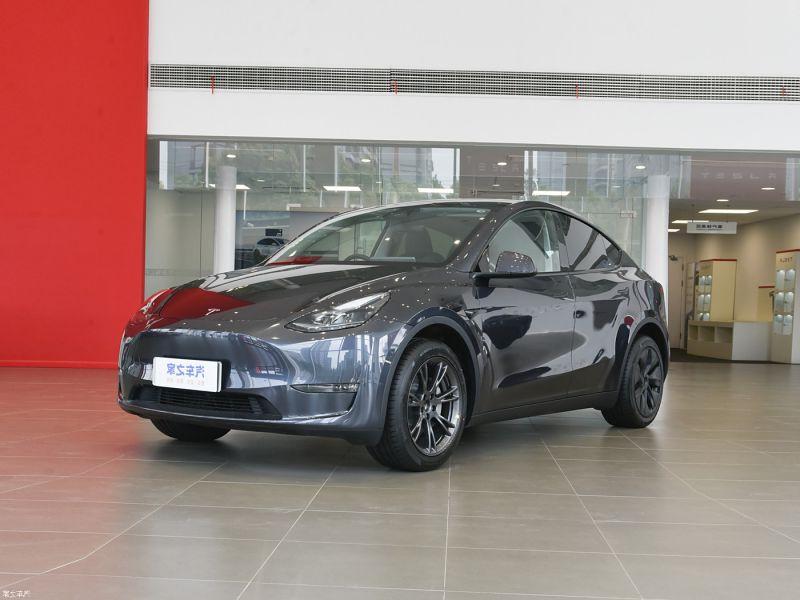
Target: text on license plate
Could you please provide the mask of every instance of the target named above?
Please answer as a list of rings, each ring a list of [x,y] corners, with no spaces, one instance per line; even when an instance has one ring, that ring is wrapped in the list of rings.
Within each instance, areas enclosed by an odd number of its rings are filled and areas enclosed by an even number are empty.
[[[152,381],[154,386],[217,392],[221,390],[221,363],[217,361],[210,361],[161,357],[154,357],[153,362]]]

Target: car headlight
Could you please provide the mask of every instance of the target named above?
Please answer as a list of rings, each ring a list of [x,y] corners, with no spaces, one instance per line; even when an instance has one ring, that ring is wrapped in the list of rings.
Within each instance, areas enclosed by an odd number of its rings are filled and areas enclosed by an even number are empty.
[[[386,303],[391,295],[388,291],[384,293],[371,295],[328,308],[320,308],[304,315],[286,325],[290,329],[305,332],[316,332],[336,330],[360,326],[375,315]]]

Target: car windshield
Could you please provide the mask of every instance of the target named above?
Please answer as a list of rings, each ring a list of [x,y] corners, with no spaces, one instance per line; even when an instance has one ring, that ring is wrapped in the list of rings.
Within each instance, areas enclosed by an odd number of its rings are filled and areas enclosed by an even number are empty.
[[[449,261],[462,244],[496,204],[463,202],[432,205],[399,206],[335,218],[312,229],[285,246],[269,260],[268,264],[295,264],[368,261],[381,262],[405,262],[430,265],[440,265]]]

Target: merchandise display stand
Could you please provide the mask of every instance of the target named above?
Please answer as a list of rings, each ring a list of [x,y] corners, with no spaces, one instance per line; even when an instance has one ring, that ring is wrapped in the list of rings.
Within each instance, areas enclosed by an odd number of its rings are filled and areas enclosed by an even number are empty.
[[[697,262],[694,291],[694,319],[688,322],[687,341],[687,354],[727,360],[741,360],[764,361],[769,360],[769,352],[770,322],[733,321],[737,259],[710,259]]]
[[[737,259],[709,259],[697,262],[697,273],[695,279],[694,312],[695,321],[733,321]]]
[[[800,290],[800,281],[797,274],[800,269],[800,249],[777,251],[775,265],[775,286],[773,298],[773,312],[770,354],[770,360],[776,362],[796,364],[800,363],[800,330],[798,304],[795,300]]]

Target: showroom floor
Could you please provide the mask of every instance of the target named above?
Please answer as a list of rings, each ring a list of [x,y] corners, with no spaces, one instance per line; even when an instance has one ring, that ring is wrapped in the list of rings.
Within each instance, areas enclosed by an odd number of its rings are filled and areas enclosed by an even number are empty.
[[[341,441],[234,432],[213,445],[193,446],[166,440],[146,422],[120,412],[114,404],[114,371],[0,368],[0,591],[25,592],[29,598],[310,599],[448,599],[513,598],[477,592],[559,598],[798,598],[800,576],[800,367],[757,364],[743,365],[676,363],[670,375],[662,414],[650,430],[611,430],[594,410],[469,429],[449,467],[426,474],[392,473],[374,464],[364,450]]]

